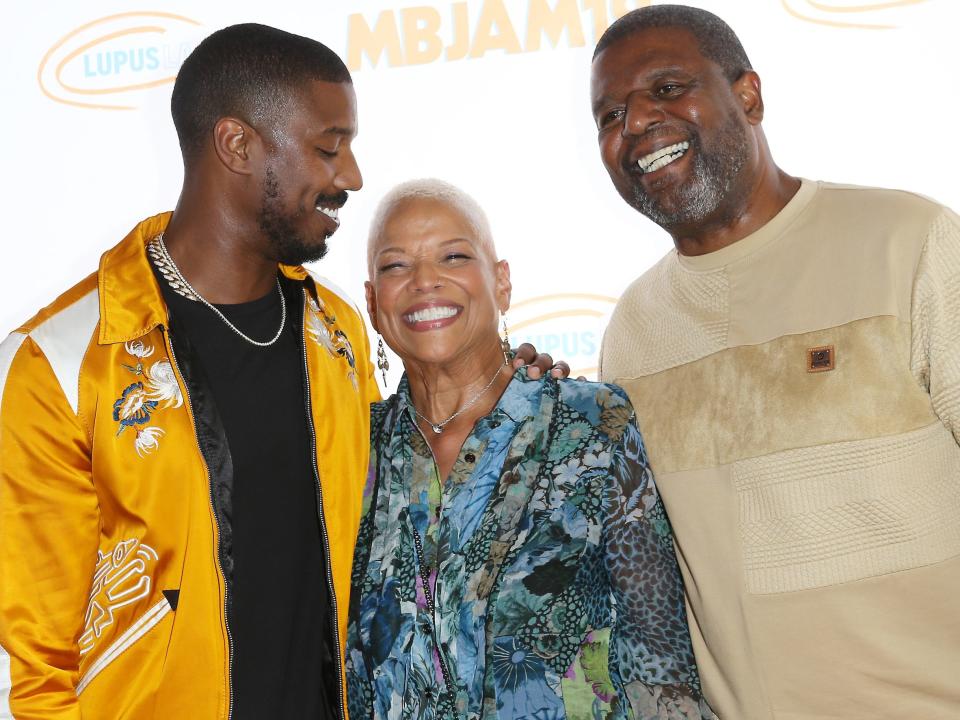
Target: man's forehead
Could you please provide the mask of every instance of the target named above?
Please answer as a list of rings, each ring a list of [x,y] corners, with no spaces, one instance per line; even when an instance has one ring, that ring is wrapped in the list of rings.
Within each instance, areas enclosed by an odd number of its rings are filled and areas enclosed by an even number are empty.
[[[344,102],[351,104],[355,104],[356,95],[352,82],[336,82],[320,80],[310,80],[302,85],[301,94],[308,97],[325,101]]]
[[[602,79],[627,65],[633,68],[643,67],[646,71],[655,72],[661,69],[679,69],[686,65],[713,62],[701,53],[697,37],[689,30],[680,26],[640,28],[614,41],[600,52],[594,60],[592,66],[595,79]]]
[[[292,109],[295,121],[299,117],[312,131],[353,137],[357,131],[357,120],[356,97],[352,84],[321,81],[311,81],[293,95]]]
[[[695,75],[714,71],[722,76],[723,72],[717,63],[702,54],[695,35],[684,27],[671,27],[640,29],[612,43],[601,51],[594,60],[591,69],[591,94],[595,102],[600,102],[620,84],[631,84],[640,79],[646,79],[652,82],[665,76],[680,74]]]

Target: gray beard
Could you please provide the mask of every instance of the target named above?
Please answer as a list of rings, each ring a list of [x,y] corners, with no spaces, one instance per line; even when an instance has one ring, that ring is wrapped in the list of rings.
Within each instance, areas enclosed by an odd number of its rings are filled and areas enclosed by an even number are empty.
[[[749,146],[746,135],[732,115],[716,135],[716,148],[704,148],[700,136],[696,135],[691,138],[691,148],[694,152],[692,174],[689,181],[671,190],[673,199],[672,208],[663,207],[658,200],[646,193],[639,182],[633,185],[633,207],[658,225],[666,229],[676,226],[701,224],[716,213],[723,203],[730,198],[736,178],[747,162]]]

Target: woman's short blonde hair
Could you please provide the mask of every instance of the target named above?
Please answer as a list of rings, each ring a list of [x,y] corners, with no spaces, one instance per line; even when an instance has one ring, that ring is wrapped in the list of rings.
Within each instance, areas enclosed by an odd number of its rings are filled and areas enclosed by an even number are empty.
[[[434,178],[421,178],[407,181],[399,184],[390,190],[380,201],[375,211],[370,227],[367,246],[368,274],[373,278],[374,249],[388,221],[394,212],[409,201],[418,200],[431,200],[441,202],[455,209],[468,221],[475,231],[481,250],[487,254],[492,262],[496,262],[497,257],[489,222],[485,212],[473,198],[461,189],[448,182]]]

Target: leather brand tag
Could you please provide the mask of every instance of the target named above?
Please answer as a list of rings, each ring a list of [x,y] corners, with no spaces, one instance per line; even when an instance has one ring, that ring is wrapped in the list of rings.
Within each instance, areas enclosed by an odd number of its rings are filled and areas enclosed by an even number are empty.
[[[833,370],[835,368],[836,356],[835,350],[833,345],[809,348],[806,352],[807,358],[807,372],[821,372]]]

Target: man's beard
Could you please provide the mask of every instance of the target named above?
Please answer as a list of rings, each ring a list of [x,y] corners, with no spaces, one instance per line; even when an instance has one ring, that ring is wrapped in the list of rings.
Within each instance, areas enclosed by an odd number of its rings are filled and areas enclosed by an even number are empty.
[[[272,168],[268,167],[265,174],[261,204],[257,214],[257,224],[266,237],[273,252],[274,259],[283,264],[296,266],[322,259],[328,251],[325,237],[318,240],[308,241],[297,229],[297,223],[305,218],[303,209],[290,213],[283,207],[278,179]],[[317,212],[312,207],[308,212]]]
[[[680,185],[664,190],[672,196],[672,202],[666,207],[656,196],[647,193],[638,178],[631,186],[632,197],[629,201],[634,208],[663,228],[700,224],[712,217],[725,202],[730,208],[739,205],[732,195],[737,176],[747,161],[749,149],[747,134],[733,114],[713,135],[711,147],[705,147],[701,135],[694,131],[689,138],[690,150],[693,154],[691,177]]]

